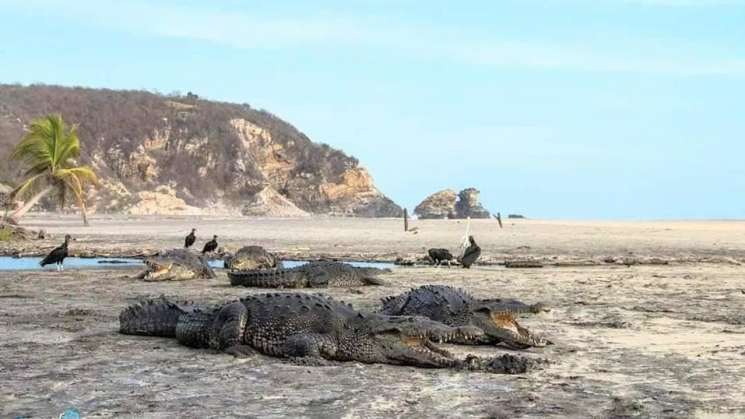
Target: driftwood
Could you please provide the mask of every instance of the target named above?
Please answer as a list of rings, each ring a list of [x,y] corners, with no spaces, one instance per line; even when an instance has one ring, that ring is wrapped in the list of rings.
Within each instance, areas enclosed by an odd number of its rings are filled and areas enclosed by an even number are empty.
[[[528,260],[514,260],[512,261],[505,261],[505,268],[541,268],[545,265],[538,261]]]

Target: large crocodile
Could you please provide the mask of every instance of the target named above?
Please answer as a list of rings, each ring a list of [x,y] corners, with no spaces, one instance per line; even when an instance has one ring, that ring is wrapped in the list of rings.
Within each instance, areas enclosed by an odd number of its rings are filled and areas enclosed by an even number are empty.
[[[523,372],[537,361],[508,355],[487,360],[471,356],[462,361],[433,343],[458,336],[467,339],[481,332],[472,326],[453,327],[421,317],[367,314],[354,310],[351,306],[325,296],[296,293],[273,293],[254,295],[226,304],[209,308],[174,303],[164,298],[142,301],[123,310],[120,315],[120,332],[124,334],[169,337],[174,337],[183,345],[196,348],[211,348],[238,356],[249,356],[257,351],[267,355],[292,359],[306,365],[323,365],[331,361],[353,361],[437,368],[458,368],[494,372]]]
[[[144,261],[146,268],[138,277],[147,281],[173,281],[203,278],[214,278],[215,274],[208,264],[207,260],[202,256],[194,253],[186,249],[172,249],[147,258]]]
[[[231,285],[236,286],[271,288],[314,288],[337,287],[349,287],[371,285],[382,285],[386,283],[377,276],[389,271],[383,269],[364,267],[355,267],[347,263],[327,261],[320,261],[309,263],[288,269],[253,270],[249,271],[229,271],[228,275]]]
[[[384,298],[381,313],[389,315],[412,315],[423,316],[453,326],[459,327],[469,325],[474,326],[481,330],[482,334],[471,338],[455,337],[453,342],[464,344],[500,344],[519,349],[535,346],[544,346],[551,343],[542,337],[535,335],[517,323],[513,315],[521,313],[535,313],[546,310],[541,303],[530,305],[511,299],[477,299],[461,289],[439,285],[425,285],[397,296]]]
[[[263,269],[269,269],[282,268],[281,261],[273,254],[267,251],[262,246],[246,246],[238,250],[235,254],[229,255],[224,259],[224,268],[236,271],[245,271]]]

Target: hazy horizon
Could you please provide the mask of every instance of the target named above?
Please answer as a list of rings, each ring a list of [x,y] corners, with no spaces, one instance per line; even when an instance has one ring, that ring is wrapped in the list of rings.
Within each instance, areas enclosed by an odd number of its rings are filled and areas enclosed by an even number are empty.
[[[745,0],[574,0],[471,2],[453,8],[443,1],[419,5],[415,2],[362,1],[280,5],[224,0],[207,6],[194,1],[74,2],[0,0],[0,9],[7,20],[0,30],[5,42],[0,48],[0,82],[191,92],[208,99],[251,104],[283,118],[317,142],[324,142],[356,157],[370,170],[380,190],[411,211],[427,195],[445,188],[478,187],[486,209],[548,219],[745,219],[744,120],[741,115],[745,92]]]

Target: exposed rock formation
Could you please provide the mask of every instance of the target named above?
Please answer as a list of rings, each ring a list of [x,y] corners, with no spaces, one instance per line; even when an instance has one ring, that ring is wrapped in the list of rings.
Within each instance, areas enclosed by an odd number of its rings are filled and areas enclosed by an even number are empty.
[[[136,203],[128,209],[128,213],[133,215],[168,214],[191,215],[196,215],[201,213],[199,208],[187,205],[183,199],[176,197],[174,189],[160,186],[154,192],[144,191],[137,193]]]
[[[479,201],[480,192],[474,188],[468,188],[463,190],[459,194],[459,199],[455,206],[455,211],[459,218],[464,218],[468,217],[475,218],[490,218],[490,213],[483,207]]]
[[[429,196],[415,208],[414,213],[421,219],[465,218],[469,217],[474,218],[490,218],[490,213],[479,203],[479,191],[474,188],[467,188],[458,193],[451,189],[445,189]]]
[[[402,210],[376,188],[369,174],[356,159],[326,145],[314,143],[298,130],[268,112],[253,109],[249,106],[208,101],[193,95],[168,97],[143,91],[119,91],[48,86],[18,86],[0,85],[0,171],[11,181],[21,179],[21,168],[6,157],[22,136],[25,125],[34,118],[53,112],[60,113],[70,124],[79,124],[78,132],[82,143],[82,163],[89,164],[100,174],[101,187],[91,193],[88,205],[94,211],[142,214],[187,214],[227,212],[235,214],[279,216],[303,216],[309,214],[335,214],[359,216],[401,216]]]
[[[269,185],[263,189],[244,201],[241,211],[242,215],[253,216],[290,217],[305,217],[310,215],[309,213],[300,209],[288,199],[280,194]]]
[[[445,189],[429,196],[415,208],[414,213],[421,219],[433,219],[456,218],[456,213],[455,208],[457,199],[457,195],[455,191],[450,189]]]

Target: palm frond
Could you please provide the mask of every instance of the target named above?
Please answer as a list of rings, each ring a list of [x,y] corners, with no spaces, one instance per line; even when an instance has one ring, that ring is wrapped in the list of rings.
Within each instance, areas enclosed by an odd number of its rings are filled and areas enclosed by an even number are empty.
[[[77,127],[74,127],[57,140],[57,154],[55,158],[55,167],[71,167],[75,165],[74,159],[78,158],[80,151],[80,143],[76,131]]]
[[[64,182],[67,188],[60,188],[71,191],[77,202],[78,206],[82,209],[84,208],[85,196],[83,189],[83,184],[77,176],[71,175],[64,178]]]
[[[67,200],[66,199],[68,189],[67,185],[62,184],[64,185],[60,185],[57,189],[57,202],[60,208],[64,208],[66,205]]]
[[[46,179],[45,174],[39,174],[28,179],[24,181],[15,188],[10,194],[11,198],[14,199],[19,196],[22,197],[40,188]]]
[[[50,115],[46,117],[50,128],[53,153],[52,154],[52,163],[53,167],[57,167],[60,162],[60,154],[63,144],[65,135],[64,128],[65,128],[64,123],[60,115]]]
[[[69,177],[75,177],[81,184],[88,183],[98,184],[97,176],[93,170],[88,166],[80,166],[76,167],[61,169],[57,169],[53,174],[53,176],[61,179],[65,179]]]
[[[48,141],[47,130],[42,123],[34,123],[30,128],[29,132],[25,134],[21,141],[14,149],[10,157],[15,160],[22,160],[31,165],[36,165],[44,162],[48,163],[52,161],[54,152],[52,143]]]
[[[27,170],[26,169],[25,175],[49,174],[49,170],[50,170],[48,162],[41,162],[37,164],[32,166]]]

